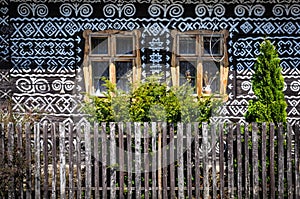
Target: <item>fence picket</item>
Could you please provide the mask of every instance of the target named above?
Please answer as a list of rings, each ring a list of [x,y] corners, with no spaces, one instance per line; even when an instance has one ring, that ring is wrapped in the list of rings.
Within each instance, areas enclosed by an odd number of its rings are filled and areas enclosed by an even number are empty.
[[[287,163],[287,191],[288,197],[289,199],[293,198],[293,190],[292,173],[292,142],[291,137],[292,129],[290,124],[287,124],[287,153],[286,151],[287,157],[286,159]]]
[[[69,143],[69,164],[68,162],[69,166],[69,198],[72,199],[73,199],[75,195],[74,194],[74,181],[73,183],[74,170],[73,163],[74,163],[73,156],[74,155],[73,153],[74,149],[73,144],[73,123],[69,123],[68,128],[69,135],[68,139]]]
[[[200,198],[200,156],[199,147],[200,149],[199,140],[199,123],[194,123],[194,130],[195,148],[195,180],[195,188],[196,192],[195,194],[196,198]]]
[[[52,149],[52,190],[51,195],[52,199],[56,199],[57,198],[56,191],[56,187],[57,169],[57,165],[56,146],[56,123],[52,123],[51,128],[51,139],[53,144]],[[26,130],[26,125],[25,128]],[[27,132],[26,135],[27,137]]]
[[[117,167],[116,154],[116,142],[115,137],[116,133],[115,128],[115,124],[116,123],[112,122],[110,124],[110,137],[109,148],[110,154],[109,152],[110,161],[109,165],[110,169],[110,198],[116,198],[116,171]]]
[[[245,199],[251,198],[250,197],[250,180],[249,163],[249,128],[248,123],[245,123],[244,141],[244,154],[245,158],[244,159],[245,165],[244,169],[245,183]]]
[[[145,122],[144,125],[144,166],[145,164],[144,169],[145,189],[144,199],[149,199],[149,153],[148,149],[149,135],[149,126],[147,122]]]
[[[258,198],[259,196],[259,181],[258,158],[258,139],[257,135],[258,131],[257,123],[252,123],[252,176],[253,180],[252,184],[253,188],[252,195],[253,193],[253,198]]]
[[[300,125],[298,124],[297,123],[295,130],[295,139],[294,151],[295,169],[295,186],[294,184],[295,190],[295,198],[300,198],[300,160],[299,162],[300,154]]]
[[[81,173],[81,142],[82,134],[81,129],[81,125],[80,123],[77,127],[76,138],[76,158],[77,176],[77,193],[76,195],[77,199],[81,199],[82,195],[81,195],[82,190]]]
[[[96,122],[94,124],[94,172],[95,180],[94,178],[95,184],[95,198],[100,198],[99,187],[100,187],[99,176],[99,161],[100,163],[99,156],[99,151],[100,153],[99,144],[99,124],[100,123]]]
[[[283,132],[283,127],[282,123],[279,123],[278,126],[278,198],[280,199],[284,198],[284,152],[283,141],[284,137]]]
[[[175,140],[174,135],[174,123],[170,124],[170,192],[171,190],[170,197],[172,198],[176,198],[175,189],[175,167],[174,163],[175,159],[174,154],[175,149],[174,144]]]
[[[202,123],[202,144],[203,148],[201,147],[202,148],[203,158],[202,157],[203,163],[203,178],[204,194],[204,198],[208,198],[209,196],[209,175],[208,150],[208,124],[206,123]],[[189,147],[188,145],[187,147]]]
[[[85,144],[85,167],[86,171],[85,180],[85,189],[86,189],[85,193],[85,197],[86,199],[90,199],[91,197],[91,178],[92,174],[91,169],[92,171],[91,167],[92,163],[91,162],[91,150],[90,127],[90,123],[86,123],[85,126],[84,130]]]
[[[27,199],[31,199],[32,197],[31,191],[32,189],[32,179],[31,174],[32,176],[31,163],[31,159],[32,161],[31,154],[31,136],[30,138],[31,132],[30,127],[30,123],[26,122],[25,124],[26,142],[26,159],[28,162],[28,167],[26,169],[26,197]]]
[[[211,138],[212,154],[212,186],[213,191],[212,194],[212,198],[217,198],[217,178],[216,167],[217,163],[216,154],[216,142],[217,144],[216,135],[216,124],[212,124],[211,131]]]
[[[1,163],[4,159],[5,149],[5,140],[4,142],[5,134],[5,130],[4,123],[0,123],[0,161]]]
[[[132,146],[131,127],[131,123],[129,122],[126,123],[126,127],[127,145],[127,149],[128,153],[127,156],[128,162],[127,160],[128,168],[128,184],[127,193],[128,197],[126,198],[131,199],[132,197],[132,173],[133,169],[132,164]]]
[[[124,152],[123,137],[124,137],[123,130],[124,132],[124,127],[122,122],[119,122],[118,125],[118,135],[119,145],[118,149],[119,149],[118,153],[119,159],[119,171],[120,175],[119,182],[120,186],[119,187],[119,198],[122,199],[124,198],[124,154],[125,156]]]
[[[192,156],[191,151],[192,147],[191,140],[191,123],[187,124],[186,125],[186,138],[187,142],[186,146],[187,154],[187,176],[192,176]],[[188,177],[187,180],[188,192],[187,194],[189,199],[193,198],[192,197],[192,178]]]
[[[40,172],[41,167],[40,162],[40,154],[41,150],[40,145],[40,124],[36,122],[34,124],[34,138],[35,156],[34,154],[35,160],[35,198],[37,199],[41,198],[40,181],[41,177]]]
[[[177,141],[177,147],[178,151],[177,152],[178,166],[177,171],[178,169],[178,197],[179,199],[183,199],[185,198],[184,189],[184,170],[183,163],[184,165],[183,156],[183,125],[182,123],[178,123]]]
[[[261,157],[262,175],[262,187],[267,187],[267,176],[266,159],[266,154],[267,150],[266,145],[267,140],[266,139],[267,128],[266,123],[264,123],[262,124],[261,145],[262,145],[261,150]],[[267,198],[267,189],[265,188],[266,189],[262,189],[262,196],[263,198]]]
[[[242,182],[243,175],[242,166],[242,154],[241,137],[241,127],[239,123],[238,122],[236,126],[237,146],[237,179],[237,196],[239,199],[243,198],[242,195],[242,191],[243,187]]]
[[[275,127],[274,123],[271,123],[270,126],[270,135],[269,139],[270,149],[269,147],[270,153],[270,167],[270,197],[271,199],[275,199],[275,161],[275,151],[274,147],[275,135]]]
[[[222,122],[219,127],[219,133],[220,137],[219,146],[219,159],[220,175],[220,198],[224,198],[224,167],[224,128],[223,130],[224,125]]]
[[[140,123],[135,123],[135,129],[134,127],[135,133],[135,194],[136,198],[141,198],[141,130]]]
[[[152,135],[151,139],[152,151],[152,162],[151,160],[152,168],[152,199],[156,199],[157,198],[156,181],[157,177],[156,176],[157,166],[156,161],[157,163],[157,150],[156,145],[157,131],[156,124],[157,123],[153,122],[151,124],[151,131]]]
[[[163,176],[163,198],[167,198],[168,196],[168,183],[167,185],[168,179],[167,180],[168,175],[167,154],[167,126],[166,122],[163,122],[162,125],[162,158]]]
[[[13,123],[11,122],[9,122],[8,127],[8,141],[7,149],[8,161],[8,165],[11,169],[13,166],[14,150],[15,146],[14,145],[14,127],[15,127]],[[15,185],[15,181],[14,176],[11,176],[10,179],[9,188],[8,194],[8,198],[15,198],[15,196],[14,192],[16,188]]]
[[[158,152],[157,157],[157,174],[158,190],[158,199],[162,199],[163,198],[162,193],[162,161],[161,163],[162,159],[162,125],[159,121],[158,126],[158,139],[157,143],[158,147],[157,152]]]
[[[44,192],[43,196],[44,198],[48,198],[48,125],[46,121],[43,124],[43,158],[44,166],[43,170],[44,176],[43,192]]]
[[[66,198],[66,168],[65,151],[65,124],[63,123],[59,123],[59,150],[60,168],[60,198]]]
[[[107,169],[106,171],[107,167],[107,142],[106,127],[106,123],[104,122],[102,123],[101,124],[101,151],[102,169],[101,167],[102,173],[102,198],[106,199],[107,198]]]
[[[233,126],[230,122],[229,127],[229,132],[227,136],[228,140],[227,142],[228,146],[228,165],[227,163],[228,169],[228,194],[229,198],[234,198],[234,165],[233,150],[234,146],[233,148]]]
[[[18,154],[21,154],[22,158],[24,158],[23,155],[24,153],[23,149],[24,151],[23,144],[23,137],[22,124],[18,123],[19,124],[16,124],[17,143],[17,148],[18,146],[17,150]],[[18,188],[19,189],[19,193],[18,193],[20,198],[23,198],[24,197],[23,190],[24,188],[23,183],[21,183],[20,184]],[[1,134],[1,129],[0,131],[0,136]],[[24,164],[27,164],[25,161]],[[22,179],[22,182],[23,182],[24,179]],[[48,166],[48,163],[47,164]]]

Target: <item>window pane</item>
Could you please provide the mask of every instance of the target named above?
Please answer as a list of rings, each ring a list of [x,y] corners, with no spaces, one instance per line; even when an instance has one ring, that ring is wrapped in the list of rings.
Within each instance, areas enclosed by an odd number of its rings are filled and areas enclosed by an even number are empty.
[[[91,53],[94,54],[108,54],[108,38],[106,37],[92,37],[91,40]]]
[[[179,54],[194,54],[192,55],[196,54],[196,37],[179,37]]]
[[[211,92],[215,93],[219,93],[220,89],[220,66],[218,62],[210,61],[204,61],[203,64],[203,91],[205,91],[211,89]]]
[[[195,87],[196,83],[196,68],[197,64],[196,61],[180,61],[179,65],[180,69],[180,85],[182,85],[186,83],[186,82],[190,82],[190,85],[194,87]]]
[[[127,92],[128,91],[130,90],[130,84],[132,81],[132,68],[133,64],[132,61],[127,61],[121,62],[119,61],[115,63],[116,65],[116,74],[117,88],[121,89]]]
[[[221,53],[221,49],[220,44],[221,46],[221,39],[218,37],[205,37],[203,38],[204,42],[204,54],[213,55],[220,55]]]
[[[92,69],[93,83],[95,91],[95,94],[99,94],[102,92],[106,92],[107,90],[108,89],[104,86],[103,85],[105,82],[101,79],[104,77],[107,79],[109,79],[109,63],[107,62],[99,62],[93,61],[92,64]]]
[[[116,52],[117,54],[121,54],[132,55],[133,53],[133,37],[116,37]]]

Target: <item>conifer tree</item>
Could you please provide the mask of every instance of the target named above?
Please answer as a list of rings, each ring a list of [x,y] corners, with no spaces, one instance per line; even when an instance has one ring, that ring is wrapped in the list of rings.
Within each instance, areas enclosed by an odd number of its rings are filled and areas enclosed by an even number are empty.
[[[277,51],[274,45],[268,40],[266,40],[260,44],[260,53],[256,60],[254,67],[255,72],[251,79],[253,91],[256,97],[254,100],[250,100],[249,103],[248,109],[245,115],[246,122],[272,122],[276,123],[281,122],[286,122],[287,115],[286,110],[287,105],[284,96],[283,92],[284,84],[284,79],[281,73],[280,60]]]

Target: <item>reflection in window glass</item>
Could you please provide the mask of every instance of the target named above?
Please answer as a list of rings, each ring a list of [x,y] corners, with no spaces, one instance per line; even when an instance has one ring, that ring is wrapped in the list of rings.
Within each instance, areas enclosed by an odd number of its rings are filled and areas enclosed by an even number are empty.
[[[192,87],[195,87],[196,83],[196,61],[180,61],[179,65],[180,69],[180,85],[182,85],[186,83],[187,82],[189,82]]]
[[[116,52],[117,54],[132,55],[133,53],[133,38],[131,37],[116,37]]]
[[[92,65],[93,83],[95,91],[95,94],[99,94],[107,91],[107,88],[104,86],[103,85],[105,82],[101,79],[104,77],[107,79],[109,79],[109,63],[107,62],[98,62],[94,61],[93,60]]]
[[[117,88],[127,92],[130,90],[130,84],[132,81],[132,61],[121,61],[123,62],[118,61],[120,62],[115,62],[116,66],[116,78]]]
[[[203,37],[204,43],[204,54],[207,54],[212,55],[210,54],[216,55],[220,55],[221,53],[220,42],[220,38],[218,37]]]
[[[179,54],[194,54],[192,55],[196,54],[196,37],[180,37],[179,40]]]
[[[206,89],[207,87],[211,87],[210,88],[213,93],[219,93],[220,89],[220,66],[219,62],[209,61],[204,61],[203,64],[203,89]]]
[[[92,54],[108,54],[108,38],[106,37],[92,37],[91,40],[91,50]]]

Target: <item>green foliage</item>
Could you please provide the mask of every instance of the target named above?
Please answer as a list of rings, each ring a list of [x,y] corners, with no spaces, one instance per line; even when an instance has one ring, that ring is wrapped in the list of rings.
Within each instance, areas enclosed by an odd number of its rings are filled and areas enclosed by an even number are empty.
[[[85,104],[84,111],[91,116],[89,121],[93,122],[98,121],[98,122],[127,121],[139,122],[164,121],[172,123],[181,122],[208,122],[210,118],[220,103],[220,100],[214,100],[211,98],[199,98],[193,95],[193,89],[189,84],[178,87],[168,87],[165,83],[161,83],[158,76],[154,76],[149,78],[144,82],[137,85],[128,93],[118,90],[110,81],[106,80],[106,87],[109,89],[104,99],[96,96],[90,96],[90,101]]]
[[[286,110],[287,105],[283,93],[284,81],[283,77],[281,73],[280,60],[277,51],[274,45],[268,40],[266,40],[260,44],[260,54],[257,58],[254,68],[255,72],[252,78],[252,86],[256,99],[249,101],[248,109],[245,115],[246,121],[251,122],[256,122],[260,123],[265,122],[286,122],[287,115]]]

